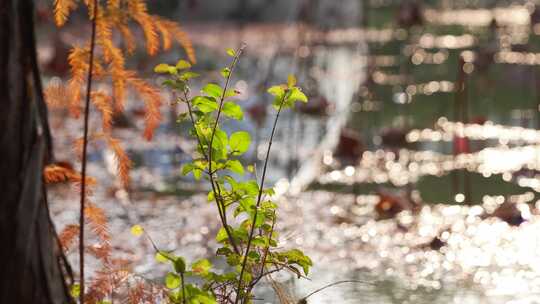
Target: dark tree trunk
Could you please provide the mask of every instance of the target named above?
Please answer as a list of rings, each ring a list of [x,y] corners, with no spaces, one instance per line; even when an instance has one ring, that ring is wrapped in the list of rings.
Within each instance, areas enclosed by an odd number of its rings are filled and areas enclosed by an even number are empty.
[[[36,58],[33,23],[34,6],[32,0],[0,0],[0,239],[0,303],[30,303],[34,304],[47,303],[66,303],[70,302],[63,276],[61,254],[52,222],[50,220],[42,178],[42,168],[52,157],[46,109],[43,98]]]

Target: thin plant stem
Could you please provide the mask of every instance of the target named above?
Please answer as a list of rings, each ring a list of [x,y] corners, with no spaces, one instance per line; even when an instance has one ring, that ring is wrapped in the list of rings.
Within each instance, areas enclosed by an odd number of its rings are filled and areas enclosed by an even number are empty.
[[[258,212],[262,197],[266,175],[267,168],[269,157],[270,152],[277,125],[282,108],[288,94],[289,93],[285,92],[279,106],[273,125],[265,158],[258,196],[250,230],[248,241],[242,264],[237,290],[237,294],[235,304],[237,304],[239,300],[242,287],[243,274],[245,270],[246,265],[249,252],[254,234],[255,228],[255,223],[257,218]]]
[[[225,205],[221,199],[221,189],[218,182],[214,179],[214,172],[212,172],[212,153],[213,141],[215,137],[215,134],[221,114],[225,97],[230,81],[232,74],[241,55],[245,47],[244,43],[238,50],[229,68],[229,72],[226,79],[222,94],[219,101],[219,106],[215,122],[212,131],[209,145],[208,146],[208,158],[207,156],[209,177],[216,200],[220,214],[220,217],[229,239],[233,248],[238,255],[240,252],[233,239],[228,227]],[[191,116],[192,120],[194,118]]]
[[[321,291],[330,287],[346,283],[359,283],[368,284],[372,285],[372,283],[370,282],[358,280],[341,280],[343,281],[339,281],[328,284],[322,287],[317,289],[309,294],[303,297],[298,303],[305,303],[306,300],[311,296]]]
[[[222,94],[219,101],[219,106],[215,122],[212,130],[209,147],[208,146],[209,164],[209,171],[212,172],[211,168],[212,152],[212,146],[220,116],[222,111],[223,105],[225,99],[225,95],[233,72],[239,59],[239,58],[245,47],[243,44],[239,49],[230,66],[229,67],[230,70],[227,76],[223,90]]]
[[[87,153],[89,114],[90,101],[92,84],[93,62],[96,33],[96,19],[98,15],[98,0],[94,0],[92,28],[90,44],[89,65],[87,81],[84,118],[84,132],[83,139],[82,160],[80,198],[79,239],[79,262],[80,278],[79,287],[80,285],[79,303],[84,304],[85,289],[84,268],[84,222],[85,218],[86,184],[86,173]]]
[[[221,199],[221,189],[214,184],[213,173],[209,169],[208,173],[210,180],[212,188],[218,209],[219,215],[232,247],[236,254],[240,254],[240,251],[233,237],[227,222],[226,213],[223,201]],[[186,103],[188,107],[188,111],[191,122],[195,130],[195,134],[199,147],[204,158],[210,163],[209,156],[204,153],[204,147],[201,139],[198,134],[196,130],[195,120],[193,114],[192,106],[191,106],[187,92],[184,89],[184,98]]]
[[[182,296],[182,303],[185,304],[186,304],[186,292],[184,278],[184,273],[182,272],[180,273],[181,279]]]
[[[160,250],[149,234],[144,230],[143,229],[143,233],[145,236],[150,242],[153,248],[157,254],[161,254],[162,250]],[[186,295],[184,277],[184,273],[182,272],[180,272],[181,280],[181,286],[183,294],[182,295],[183,299],[182,303],[185,304],[186,304],[185,293]],[[167,259],[169,259],[168,256]]]
[[[267,260],[268,253],[270,249],[270,245],[269,244],[265,247],[262,258],[260,274],[251,282],[248,288],[248,294],[263,277],[269,273],[265,272],[266,258]],[[274,215],[271,228],[268,234],[268,238],[271,239],[272,235],[273,234],[276,222],[276,213],[274,210]]]

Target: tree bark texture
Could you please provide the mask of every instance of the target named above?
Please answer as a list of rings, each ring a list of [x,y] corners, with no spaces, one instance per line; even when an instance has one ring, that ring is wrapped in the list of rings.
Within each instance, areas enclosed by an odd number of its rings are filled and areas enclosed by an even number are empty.
[[[32,0],[0,0],[0,303],[34,304],[47,303],[70,303],[62,269],[64,262],[47,206],[45,189],[42,180],[43,166],[52,158],[46,106],[44,102],[37,64],[34,31],[34,9]]]

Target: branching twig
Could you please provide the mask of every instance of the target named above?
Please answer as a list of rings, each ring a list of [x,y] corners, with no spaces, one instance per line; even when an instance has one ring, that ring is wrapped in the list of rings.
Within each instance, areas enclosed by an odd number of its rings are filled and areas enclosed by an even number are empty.
[[[253,279],[248,288],[248,294],[254,287],[262,278],[270,273],[274,272],[275,271],[265,272],[265,270],[266,260],[268,256],[268,253],[270,249],[270,244],[268,244],[264,249],[263,255],[262,258],[260,274],[256,277],[258,278]],[[274,230],[276,222],[276,213],[274,210],[274,215],[271,228],[268,235],[269,235],[269,239],[272,237]]]
[[[215,172],[211,172],[209,164],[209,171],[208,173],[210,180],[212,188],[218,209],[219,215],[232,247],[236,254],[240,254],[240,251],[230,231],[227,221],[226,215],[225,206],[221,198],[221,189],[214,184],[213,176]],[[186,90],[183,91],[185,101],[188,107],[188,111],[191,122],[195,130],[195,135],[197,139],[198,144],[202,154],[206,161],[210,164],[210,160],[209,155],[205,154],[204,147],[201,137],[197,134],[196,123],[193,114],[192,105],[190,104],[190,100],[188,94]]]
[[[98,0],[94,0],[91,39],[90,44],[89,65],[87,81],[84,118],[84,124],[83,147],[82,158],[81,181],[80,205],[79,232],[79,250],[80,286],[79,303],[84,304],[85,287],[84,280],[84,223],[85,215],[86,173],[87,151],[88,136],[89,114],[89,110],[92,84],[93,62],[96,33],[96,21],[98,14]]]
[[[214,125],[212,131],[209,145],[208,146],[208,168],[209,176],[212,187],[218,208],[222,214],[222,222],[225,230],[233,248],[237,254],[240,254],[240,249],[236,246],[233,238],[228,226],[227,219],[226,211],[224,203],[221,199],[221,188],[218,182],[214,180],[214,175],[212,172],[212,153],[213,141],[215,137],[215,133],[217,128],[226,94],[232,74],[241,55],[246,46],[244,43],[238,50],[229,68],[229,72],[226,79],[222,94],[219,101],[219,106]]]
[[[221,192],[222,194],[221,188],[214,175],[216,173],[212,171],[212,152],[213,142],[225,99],[231,76],[242,53],[245,47],[243,44],[237,52],[229,68],[229,72],[226,79],[222,94],[219,100],[219,105],[217,114],[212,131],[207,154],[204,153],[204,147],[200,137],[198,136],[196,126],[188,96],[186,90],[184,93],[185,100],[188,106],[189,115],[194,128],[201,151],[208,163],[208,174],[218,209],[219,215],[232,247],[236,254],[240,254],[240,250],[235,241],[228,225],[225,204],[222,199]]]
[[[246,265],[255,229],[255,223],[257,218],[258,212],[262,197],[267,168],[269,157],[270,152],[277,125],[282,108],[286,98],[288,94],[284,93],[277,112],[276,117],[274,121],[271,133],[265,158],[258,196],[254,213],[251,227],[247,245],[242,264],[237,290],[237,294],[235,304],[238,304],[242,287],[243,275]]]

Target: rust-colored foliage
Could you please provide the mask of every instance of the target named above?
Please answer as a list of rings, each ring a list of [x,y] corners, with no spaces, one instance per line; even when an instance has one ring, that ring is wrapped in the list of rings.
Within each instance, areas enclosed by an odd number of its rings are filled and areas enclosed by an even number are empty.
[[[136,72],[126,68],[126,56],[133,53],[137,46],[135,36],[130,27],[133,23],[139,25],[144,35],[146,43],[146,52],[150,55],[154,55],[160,50],[168,50],[175,41],[184,48],[188,57],[192,62],[196,61],[194,50],[191,41],[188,36],[176,22],[149,13],[144,0],[108,0],[98,6],[96,22],[96,55],[93,61],[93,77],[102,81],[110,81],[112,90],[110,94],[102,90],[91,91],[91,102],[101,115],[103,132],[107,142],[115,153],[118,161],[118,173],[125,186],[129,180],[129,170],[131,166],[129,159],[117,141],[108,135],[111,130],[114,114],[123,112],[125,108],[126,95],[126,88],[131,87],[143,101],[145,106],[145,127],[143,135],[147,140],[151,140],[155,130],[159,125],[161,118],[159,107],[161,106],[159,89],[138,77]],[[72,117],[78,118],[82,111],[82,103],[83,91],[89,67],[89,42],[82,46],[75,46],[71,49],[68,59],[71,69],[71,76],[66,86],[57,80],[44,90],[47,102],[52,107],[67,107]],[[75,10],[81,1],[87,7],[89,12],[93,11],[93,1],[63,0],[54,0],[55,23],[59,26],[63,26],[67,21],[71,12]],[[121,42],[113,35],[118,31]]]
[[[102,246],[103,245],[108,245],[110,240],[110,236],[107,225],[107,218],[103,210],[104,209],[99,208],[95,205],[87,201],[85,216],[89,226],[94,233],[98,238]]]
[[[145,282],[139,281],[133,286],[128,290],[128,297],[126,303],[133,304],[145,303],[144,302],[144,300],[147,299],[148,295],[147,289],[144,283]]]
[[[55,21],[58,26],[60,26],[64,25],[67,20],[69,15],[72,10],[76,9],[77,5],[77,1],[73,0],[55,0],[54,3],[54,11]]]
[[[108,132],[112,126],[113,114],[112,101],[111,96],[107,95],[104,91],[95,91],[91,93],[91,99],[96,108],[101,112],[102,116],[102,128],[104,132]]]
[[[77,240],[79,232],[79,225],[71,224],[66,226],[60,234],[59,237],[60,243],[64,252],[66,252],[70,250]]]
[[[87,246],[86,250],[90,252],[92,255],[105,263],[109,261],[111,252],[110,247],[110,235],[108,227],[107,217],[102,209],[87,201],[85,216],[85,220],[97,239],[97,243],[93,245]],[[66,252],[70,250],[77,240],[80,228],[79,225],[71,224],[66,226],[60,234],[59,239],[63,249]]]
[[[70,101],[67,88],[62,83],[59,79],[55,79],[50,81],[47,87],[44,91],[45,100],[49,108],[64,108]]]
[[[132,165],[131,161],[127,154],[121,146],[119,141],[109,136],[107,139],[109,145],[112,149],[115,155],[117,162],[117,173],[121,180],[124,185],[129,185],[129,171]]]
[[[90,136],[89,141],[94,142],[100,140],[106,143],[111,149],[114,153],[117,165],[116,172],[122,183],[124,187],[128,186],[130,181],[129,172],[132,166],[132,162],[126,152],[123,148],[120,141],[114,138],[108,133],[97,133]],[[83,138],[77,138],[74,143],[74,149],[77,156],[80,157],[82,153]]]
[[[82,179],[81,175],[77,172],[71,168],[57,164],[50,164],[45,167],[43,174],[44,180],[46,184],[51,184],[71,182],[72,183],[80,183]],[[92,177],[87,177],[86,180],[87,185],[95,185],[96,181]]]
[[[117,289],[118,289],[123,282],[130,276],[130,270],[129,272],[121,262],[119,266],[115,261],[111,261],[111,262],[104,265],[101,269],[97,271],[94,277],[91,282],[89,289],[87,293],[87,298],[86,303],[97,303],[113,293]]]
[[[146,107],[146,112],[145,116],[146,126],[144,133],[145,138],[150,139],[153,137],[153,132],[159,125],[161,119],[161,115],[159,109],[161,103],[159,97],[159,90],[147,84],[148,83],[141,79],[136,77],[136,73],[132,71],[128,71],[125,76],[127,81],[139,94],[143,99]]]
[[[125,188],[129,186],[129,172],[132,164],[120,141],[112,136],[113,118],[115,114],[122,113],[126,107],[127,88],[131,88],[144,103],[145,139],[151,140],[161,120],[160,107],[161,106],[159,89],[139,77],[136,72],[126,67],[126,57],[136,52],[137,40],[131,26],[135,24],[141,28],[145,39],[145,50],[150,55],[155,55],[161,50],[170,49],[175,41],[186,51],[189,60],[195,63],[196,59],[192,43],[188,36],[176,22],[149,13],[145,0],[109,0],[105,1],[79,0],[54,0],[54,17],[56,25],[60,27],[66,24],[70,15],[80,4],[87,7],[89,18],[93,20],[94,3],[98,3],[96,19],[96,31],[92,77],[98,81],[111,83],[111,90],[96,89],[90,92],[90,101],[94,108],[100,113],[101,129],[88,136],[90,142],[100,141],[107,145],[114,153],[117,165],[117,174]],[[108,297],[131,277],[125,262],[111,258],[110,236],[105,212],[94,204],[86,200],[85,221],[98,242],[85,246],[85,251],[101,261],[102,268],[96,272],[87,290],[85,303],[96,303]],[[65,83],[54,81],[45,89],[45,97],[49,107],[67,109],[72,118],[79,118],[83,110],[83,103],[89,68],[91,42],[73,47],[66,59],[70,66],[70,79]],[[72,168],[57,164],[46,167],[43,174],[46,184],[67,182],[77,184],[81,183],[81,175]],[[126,291],[128,303],[146,303],[152,301],[152,297],[162,292],[152,286],[145,286],[145,282],[137,282]],[[80,230],[79,225],[67,225],[60,234],[60,241],[65,252],[69,251],[77,241]],[[74,141],[74,151],[79,158],[82,154],[83,138]],[[87,177],[86,185],[95,185],[95,180]]]
[[[122,300],[117,303],[132,304],[168,303],[168,293],[163,287],[147,281],[140,277],[132,275],[128,268],[125,260],[114,259],[103,265],[101,269],[97,271],[91,282],[89,290],[87,294],[87,303],[98,303],[104,299],[110,298],[114,295],[121,295]]]

